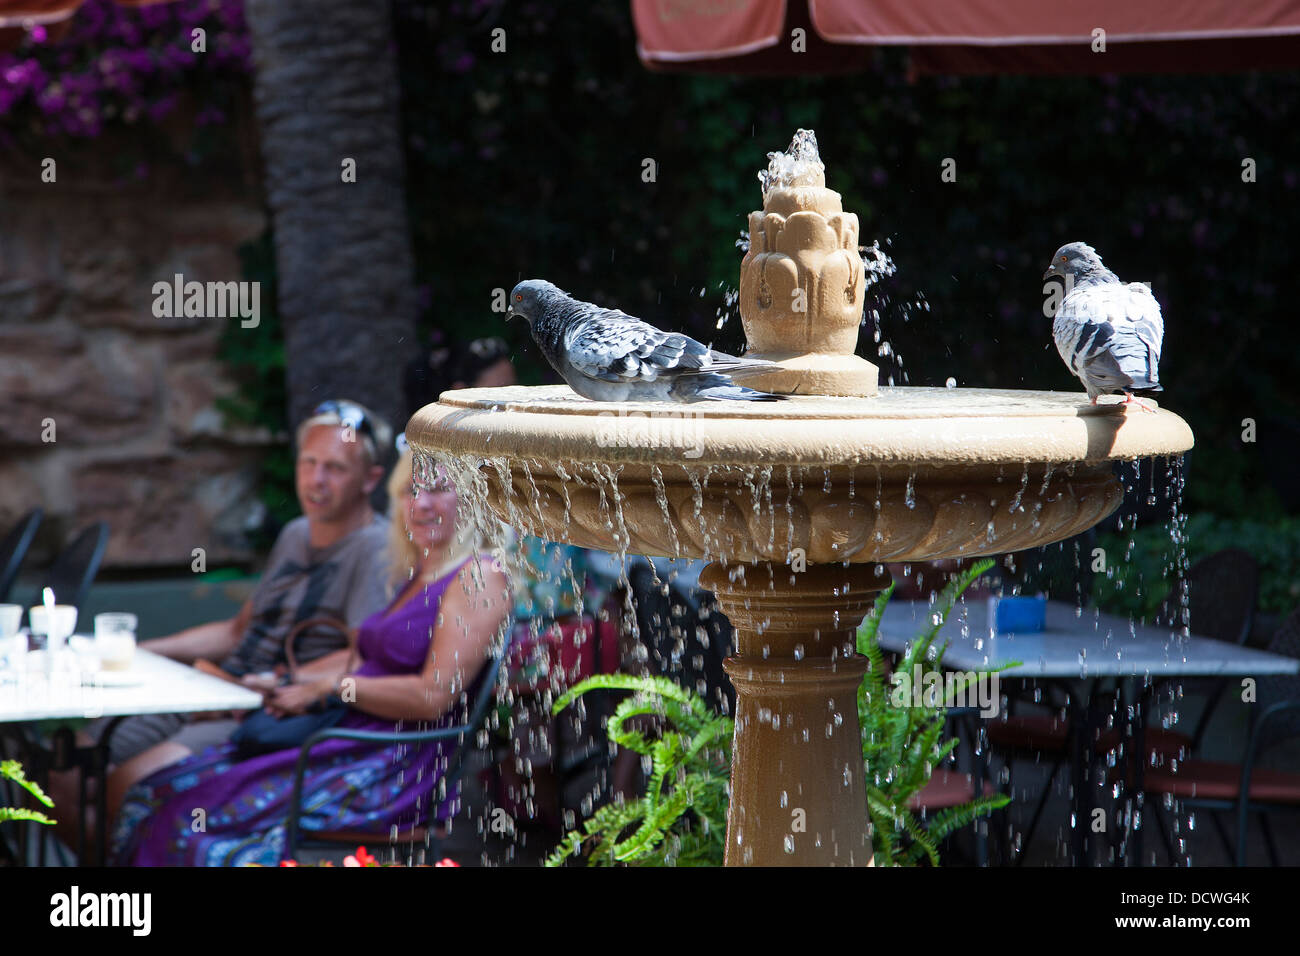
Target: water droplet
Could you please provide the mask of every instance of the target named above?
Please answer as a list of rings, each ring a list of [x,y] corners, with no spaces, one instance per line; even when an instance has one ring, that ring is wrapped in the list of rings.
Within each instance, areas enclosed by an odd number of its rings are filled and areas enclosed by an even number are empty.
[[[957,384],[956,379],[952,377],[948,377],[945,383],[945,387],[948,389],[955,389]]]

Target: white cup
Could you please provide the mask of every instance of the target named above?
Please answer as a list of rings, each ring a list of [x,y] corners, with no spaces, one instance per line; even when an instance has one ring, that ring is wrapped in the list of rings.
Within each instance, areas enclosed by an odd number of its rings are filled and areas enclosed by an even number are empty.
[[[48,648],[54,649],[62,646],[68,637],[75,632],[77,617],[77,607],[69,605],[56,605],[47,608],[44,604],[31,607],[29,613],[30,629],[33,635],[46,635]]]
[[[19,631],[24,608],[17,604],[0,604],[0,639],[6,639],[13,638]]]
[[[95,616],[95,644],[102,670],[128,670],[132,664],[136,642],[135,632],[138,624],[137,616],[127,612],[105,612]]]
[[[26,667],[27,637],[26,633],[19,633],[22,615],[24,610],[23,606],[14,604],[0,604],[0,664],[21,673]]]

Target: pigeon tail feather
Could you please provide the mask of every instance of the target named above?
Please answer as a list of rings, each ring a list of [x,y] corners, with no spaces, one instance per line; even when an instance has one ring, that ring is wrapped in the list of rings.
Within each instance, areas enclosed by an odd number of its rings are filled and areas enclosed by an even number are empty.
[[[745,401],[782,401],[787,400],[788,396],[780,394],[759,391],[742,386],[729,384],[711,386],[699,390],[695,393],[697,397],[705,400],[724,401],[734,400]]]

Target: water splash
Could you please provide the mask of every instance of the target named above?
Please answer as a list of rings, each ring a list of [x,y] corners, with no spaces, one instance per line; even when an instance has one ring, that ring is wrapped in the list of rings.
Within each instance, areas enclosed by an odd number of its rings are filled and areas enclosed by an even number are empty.
[[[825,165],[821,160],[814,130],[800,128],[796,132],[786,152],[776,151],[767,153],[769,161],[767,169],[758,173],[758,178],[761,185],[763,198],[765,203],[770,193],[775,189],[807,184],[819,178],[824,182]]]

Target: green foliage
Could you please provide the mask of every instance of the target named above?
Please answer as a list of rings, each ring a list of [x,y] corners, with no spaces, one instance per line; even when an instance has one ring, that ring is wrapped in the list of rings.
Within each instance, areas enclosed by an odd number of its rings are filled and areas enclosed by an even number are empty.
[[[1179,527],[1169,523],[1154,524],[1129,533],[1099,535],[1098,544],[1107,554],[1106,572],[1094,577],[1092,598],[1103,611],[1150,620],[1179,577],[1180,538],[1185,539],[1185,554],[1180,558],[1188,565],[1224,548],[1243,548],[1257,560],[1260,572],[1258,606],[1262,612],[1287,614],[1300,602],[1300,518],[1280,518],[1272,521],[1234,520],[1203,513],[1186,518],[1181,537],[1171,533]]]
[[[27,779],[20,764],[15,760],[0,761],[0,778],[9,780],[29,793],[45,806],[52,808],[53,802],[36,783]],[[0,807],[0,823],[8,821],[29,821],[49,825],[56,822],[38,811],[21,808]]]
[[[719,865],[723,864],[733,721],[713,713],[698,695],[666,679],[603,674],[580,682],[552,706],[556,714],[593,688],[632,690],[635,695],[621,702],[608,724],[608,738],[650,759],[650,774],[644,798],[631,804],[607,804],[565,838],[546,863],[555,867],[587,850],[589,865]],[[857,648],[870,662],[857,699],[867,774],[868,808],[873,827],[873,846],[877,865],[917,865],[924,856],[932,865],[939,865],[938,844],[946,835],[1009,803],[1008,795],[983,797],[920,819],[908,803],[928,782],[933,768],[950,755],[959,741],[942,739],[946,711],[943,706],[895,706],[886,687],[884,657],[876,638],[877,625],[893,590],[892,584],[879,598],[857,634]],[[937,671],[942,649],[931,653],[939,628],[961,593],[994,563],[981,560],[948,584],[937,606],[939,617],[912,645],[900,666],[908,673]],[[629,717],[654,714],[666,725],[656,741],[624,726]],[[953,690],[965,689],[967,676]]]
[[[629,864],[639,866],[720,865],[724,851],[731,742],[734,726],[729,718],[713,713],[699,696],[664,678],[644,678],[627,675],[599,675],[582,681],[553,704],[556,714],[590,689],[632,690],[634,695],[621,701],[607,724],[608,739],[649,758],[650,768],[644,797],[629,804],[612,803],[601,807],[580,829],[571,831],[546,862],[555,867],[589,847],[589,865]],[[625,725],[632,717],[655,716],[664,726],[655,740]]]
[[[938,844],[947,834],[1010,802],[1008,795],[982,796],[960,806],[944,810],[922,820],[910,806],[911,799],[929,782],[934,767],[943,762],[957,746],[957,738],[942,740],[947,711],[942,702],[924,706],[899,705],[891,699],[884,656],[877,642],[877,628],[894,589],[893,583],[878,599],[857,633],[857,649],[870,663],[858,692],[857,702],[867,774],[868,807],[873,827],[873,842],[877,865],[916,865],[924,856],[933,865],[939,865]],[[923,682],[927,672],[943,673],[938,664],[947,645],[934,649],[939,630],[962,592],[995,563],[984,559],[961,572],[943,590],[926,630],[913,642],[899,663],[898,672]],[[964,674],[954,684],[954,693],[963,692],[978,675]]]

